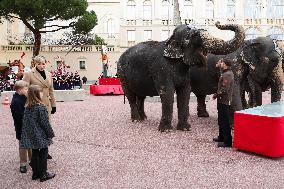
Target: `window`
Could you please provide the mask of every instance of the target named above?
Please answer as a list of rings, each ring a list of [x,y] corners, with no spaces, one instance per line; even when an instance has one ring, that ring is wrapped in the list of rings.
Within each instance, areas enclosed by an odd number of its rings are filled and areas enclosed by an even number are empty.
[[[245,16],[246,18],[257,19],[261,18],[261,9],[262,7],[261,0],[247,0],[245,6]]]
[[[193,17],[193,5],[192,1],[188,0],[185,0],[184,5],[184,11],[183,9],[184,16],[183,14],[184,19],[192,19]]]
[[[161,14],[162,20],[171,20],[173,17],[173,7],[169,0],[163,0],[162,3],[162,7]]]
[[[235,4],[235,0],[228,0],[227,9],[227,18],[230,19],[235,18],[236,17],[235,13],[236,9]]]
[[[284,18],[284,0],[267,0],[267,18],[272,18],[270,19],[279,18]]]
[[[127,19],[130,20],[135,20],[136,18],[136,13],[135,8],[136,10],[136,5],[134,0],[129,0],[127,3]]]
[[[162,40],[167,40],[169,38],[170,32],[169,30],[162,30],[161,37]]]
[[[273,27],[269,29],[267,33],[267,35],[273,39],[280,40],[284,40],[284,34],[282,30],[278,27]]]
[[[146,20],[152,20],[152,10],[151,1],[149,0],[145,0],[143,4],[143,19]]]
[[[248,29],[247,29],[245,33],[246,33],[246,40],[253,39],[254,39],[260,36],[261,35],[260,31],[257,30],[259,29],[252,27]]]
[[[63,61],[56,61],[56,68],[59,68],[61,66],[61,62]]]
[[[128,30],[127,32],[127,36],[128,46],[131,46],[135,44],[135,30]]]
[[[82,60],[80,60],[79,63],[80,70],[86,70],[86,61]]]
[[[144,41],[152,40],[152,30],[144,30]]]
[[[115,23],[114,19],[109,19],[107,22],[107,29],[108,37],[110,38],[114,38],[115,30]]]
[[[209,19],[213,19],[214,17],[214,4],[213,0],[207,0],[206,5],[206,17]]]

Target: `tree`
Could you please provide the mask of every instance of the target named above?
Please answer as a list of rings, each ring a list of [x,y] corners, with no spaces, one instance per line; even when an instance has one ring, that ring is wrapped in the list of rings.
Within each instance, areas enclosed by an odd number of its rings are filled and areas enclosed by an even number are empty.
[[[41,43],[41,33],[55,32],[64,29],[68,28],[72,28],[73,32],[77,34],[86,34],[94,28],[97,23],[97,17],[94,11],[89,12],[86,10],[88,6],[87,0],[0,0],[0,16],[1,16],[9,20],[15,19],[20,19],[33,34],[34,36],[34,46],[33,55],[35,56],[39,54]],[[71,22],[69,24],[63,25],[58,24],[48,25],[47,22],[58,21],[66,21],[66,20]]]

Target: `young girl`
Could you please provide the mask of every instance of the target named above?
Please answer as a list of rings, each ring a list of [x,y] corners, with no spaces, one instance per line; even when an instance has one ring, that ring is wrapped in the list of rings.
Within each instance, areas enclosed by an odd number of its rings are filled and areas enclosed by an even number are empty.
[[[30,85],[28,89],[28,95],[26,104],[26,108],[24,113],[22,130],[21,143],[21,148],[31,148],[32,150],[31,166],[33,171],[32,180],[40,179],[41,182],[51,179],[55,177],[54,173],[47,172],[47,163],[48,147],[52,142],[52,138],[54,137],[54,133],[50,124],[48,114],[47,107],[43,104],[41,100],[43,95],[43,90],[40,86],[36,85]]]

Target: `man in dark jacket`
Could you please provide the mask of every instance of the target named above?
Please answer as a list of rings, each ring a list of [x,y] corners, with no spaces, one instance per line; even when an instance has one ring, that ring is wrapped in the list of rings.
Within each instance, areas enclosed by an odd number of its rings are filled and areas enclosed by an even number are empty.
[[[15,84],[15,88],[16,92],[13,96],[12,101],[10,106],[15,128],[16,133],[16,137],[19,141],[20,144],[22,129],[23,118],[25,107],[26,99],[28,88],[28,83],[24,81],[17,81]],[[31,149],[25,149],[19,148],[20,166],[20,172],[22,173],[26,173],[27,171],[27,164],[28,164],[31,157]]]
[[[218,88],[217,93],[213,95],[213,99],[217,99],[218,120],[219,130],[219,135],[218,137],[213,139],[213,141],[218,142],[218,147],[232,147],[232,141],[231,130],[229,120],[229,111],[232,99],[233,91],[234,79],[234,75],[231,69],[231,67],[232,63],[230,59],[222,59],[217,62],[216,67],[219,67],[221,70],[221,76],[218,83]]]

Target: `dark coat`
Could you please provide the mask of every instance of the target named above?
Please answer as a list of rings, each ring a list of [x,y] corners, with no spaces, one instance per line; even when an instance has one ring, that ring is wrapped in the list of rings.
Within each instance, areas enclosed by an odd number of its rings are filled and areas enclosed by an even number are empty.
[[[12,101],[10,107],[12,115],[14,122],[15,129],[16,133],[16,138],[19,140],[21,140],[22,126],[23,117],[24,113],[26,100],[26,96],[22,95],[20,95],[17,93],[16,92],[13,96]]]
[[[234,75],[231,69],[226,69],[228,70],[223,71],[223,73],[222,73],[218,83],[217,96],[217,102],[220,103],[228,105],[231,105],[233,92],[234,79]]]
[[[36,149],[47,148],[52,142],[52,138],[54,137],[54,133],[50,124],[48,114],[47,108],[45,105],[41,104],[37,104],[26,108],[24,113],[23,122],[22,132],[21,145],[22,148],[27,148]]]

